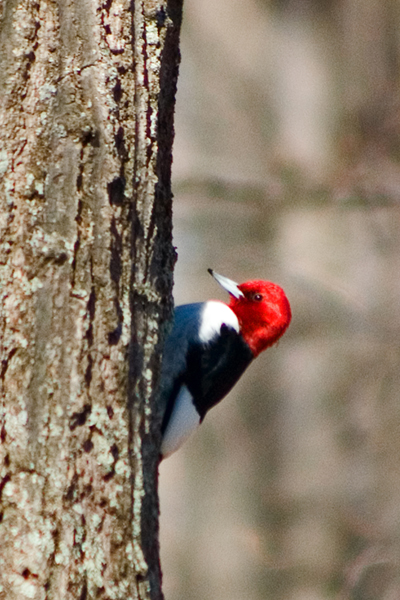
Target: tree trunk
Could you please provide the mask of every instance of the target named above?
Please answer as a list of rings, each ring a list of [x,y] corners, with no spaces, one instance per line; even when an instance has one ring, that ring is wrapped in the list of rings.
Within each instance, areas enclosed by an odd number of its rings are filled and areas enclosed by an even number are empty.
[[[1,444],[0,513],[0,599],[151,599],[162,598],[158,552],[157,470],[159,434],[152,417],[163,333],[171,311],[172,268],[170,167],[173,132],[173,108],[179,58],[178,44],[182,0],[93,1],[79,0],[4,0],[1,28],[1,91],[0,208],[1,386],[0,427]]]

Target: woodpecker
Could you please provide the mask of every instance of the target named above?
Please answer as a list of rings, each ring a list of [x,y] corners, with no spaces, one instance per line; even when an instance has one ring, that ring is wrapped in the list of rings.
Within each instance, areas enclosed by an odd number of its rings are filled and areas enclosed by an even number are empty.
[[[168,457],[180,447],[203,420],[207,412],[224,398],[236,383],[249,365],[262,351],[271,346],[283,335],[291,320],[291,311],[289,302],[282,288],[271,282],[259,280],[248,281],[240,285],[210,269],[208,271],[230,296],[229,304],[216,300],[179,306],[175,310],[173,327],[165,346],[162,365],[160,398],[162,415],[162,435],[161,458]]]

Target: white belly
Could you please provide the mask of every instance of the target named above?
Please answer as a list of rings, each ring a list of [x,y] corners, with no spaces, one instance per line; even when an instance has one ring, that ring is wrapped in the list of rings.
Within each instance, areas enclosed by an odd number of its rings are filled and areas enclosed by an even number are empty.
[[[200,424],[200,417],[192,401],[192,396],[186,386],[182,386],[176,400],[174,408],[168,425],[164,434],[161,449],[161,455],[165,458],[175,452],[188,438]]]

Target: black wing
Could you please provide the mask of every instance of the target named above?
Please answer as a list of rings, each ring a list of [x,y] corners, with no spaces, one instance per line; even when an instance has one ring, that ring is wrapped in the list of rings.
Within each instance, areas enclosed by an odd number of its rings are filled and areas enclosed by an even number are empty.
[[[219,402],[233,387],[253,359],[253,355],[241,336],[232,328],[222,323],[219,334],[206,345],[200,343],[197,334],[203,308],[203,303],[179,306],[175,312],[175,322],[171,333],[167,340],[164,352],[161,377],[161,386],[159,398],[160,411],[163,416],[162,430],[164,434],[172,414],[176,398],[182,386],[186,385],[193,397],[196,408],[202,420],[207,411]]]
[[[193,397],[195,405],[202,420],[209,409],[221,401],[234,386],[253,359],[250,349],[241,336],[234,329],[223,324],[219,335],[205,346],[196,344],[189,348],[187,359],[187,369],[182,383],[186,385]]]

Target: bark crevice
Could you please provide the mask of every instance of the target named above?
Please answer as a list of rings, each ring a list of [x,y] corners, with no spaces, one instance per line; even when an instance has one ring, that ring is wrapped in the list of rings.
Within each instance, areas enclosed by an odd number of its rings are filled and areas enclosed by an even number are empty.
[[[159,434],[152,418],[163,334],[171,312],[172,271],[174,260],[171,236],[170,152],[173,134],[172,113],[159,110],[166,103],[173,105],[177,73],[176,54],[164,50],[166,42],[178,43],[180,15],[169,18],[169,2],[146,2],[97,5],[84,1],[33,2],[6,4],[0,39],[3,70],[0,74],[2,123],[0,161],[0,280],[0,387],[0,504],[1,515],[0,600],[7,589],[7,598],[122,598],[162,598],[157,536],[158,526],[157,469]],[[172,75],[164,90],[158,81],[165,55],[176,61],[170,68]],[[167,157],[168,166],[160,168],[160,153]],[[166,38],[172,28],[176,37]]]

